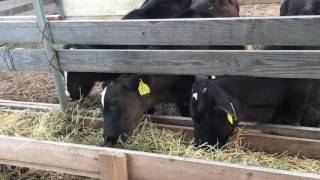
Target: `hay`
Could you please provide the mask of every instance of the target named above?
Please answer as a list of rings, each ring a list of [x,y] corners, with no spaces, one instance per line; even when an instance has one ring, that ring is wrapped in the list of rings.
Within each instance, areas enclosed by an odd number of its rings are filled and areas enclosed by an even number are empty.
[[[291,171],[315,173],[320,174],[320,161],[303,158],[291,157],[284,154],[278,155],[276,154],[272,155],[260,152],[252,152],[242,145],[240,135],[242,130],[239,130],[223,150],[218,150],[213,147],[205,146],[206,150],[202,149],[197,149],[192,146],[192,141],[180,133],[175,133],[168,130],[157,129],[151,122],[145,121],[140,124],[126,143],[119,145],[122,148],[141,151],[152,152],[170,155],[220,161],[224,162],[263,167],[287,170]],[[102,130],[91,127],[85,127],[79,118],[82,112],[77,110],[69,111],[68,113],[58,112],[40,113],[30,112],[30,111],[14,113],[0,111],[0,134],[5,135],[31,137],[37,139],[82,144],[103,146]],[[84,177],[71,176],[50,172],[31,170],[9,166],[2,166],[0,176],[7,176],[16,178],[26,176],[32,179],[41,179],[36,177],[41,177],[44,179],[63,179],[66,177],[73,179],[80,179]]]

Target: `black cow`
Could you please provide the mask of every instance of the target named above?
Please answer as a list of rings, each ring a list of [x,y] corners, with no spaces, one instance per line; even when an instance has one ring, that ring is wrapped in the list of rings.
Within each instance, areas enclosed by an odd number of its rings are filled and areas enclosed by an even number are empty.
[[[320,123],[319,105],[320,91],[320,83],[318,80],[292,79],[278,79],[240,76],[222,76],[212,80],[201,80],[194,83],[192,90],[192,95],[190,101],[190,112],[194,123],[196,144],[200,145],[205,142],[211,145],[218,145],[219,148],[225,144],[239,121],[248,120],[255,120],[260,123],[299,124],[306,126],[318,126]]]
[[[104,138],[106,144],[114,144],[121,135],[123,140],[127,137],[140,121],[143,116],[143,114],[156,104],[161,103],[172,102],[177,104],[182,116],[188,115],[188,106],[186,107],[194,78],[193,76],[144,75],[130,75],[123,75],[107,86],[102,95],[102,102],[104,105]],[[206,0],[198,0],[193,2],[192,6],[184,12],[174,17],[180,18],[181,17],[186,18],[203,17],[203,12],[207,12],[211,10],[210,5]],[[138,91],[139,83],[140,80],[150,86],[151,92],[146,95],[140,95]],[[162,47],[158,46],[153,46],[152,49],[184,49],[188,47],[170,46],[166,46]],[[193,49],[197,47],[189,47]]]
[[[283,16],[290,16],[309,15],[320,15],[320,0],[285,0],[281,5],[280,11],[280,15]]]
[[[192,84],[194,81],[194,76],[181,76],[159,75],[148,75],[124,74],[106,86],[102,94],[102,102],[104,106],[104,136],[106,144],[113,144],[117,142],[120,135],[123,141],[137,125],[144,114],[146,112],[155,105],[159,103],[176,103],[182,115],[189,116],[188,105],[187,105]],[[150,92],[147,92],[149,88]]]
[[[126,15],[121,19],[149,19],[170,18],[185,11],[191,4],[191,0],[146,0],[139,9],[133,10]],[[70,100],[77,100],[85,97],[88,95],[96,81],[108,81],[114,78],[119,76],[119,74],[101,73],[96,73],[74,72],[65,72],[66,89],[66,93]],[[149,46],[123,46],[101,45],[78,45],[75,44],[71,45],[67,45],[63,48],[68,49],[75,49],[145,49]]]

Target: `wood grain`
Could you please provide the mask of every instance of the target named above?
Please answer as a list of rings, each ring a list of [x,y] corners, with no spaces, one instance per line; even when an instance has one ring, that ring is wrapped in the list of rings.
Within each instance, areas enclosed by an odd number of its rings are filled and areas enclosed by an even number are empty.
[[[92,146],[33,140],[24,138],[20,138],[0,136],[0,163],[5,164],[16,165],[54,171],[86,176],[96,178],[100,178],[99,154],[104,153],[123,153],[127,155],[128,163],[128,169],[129,179],[138,180],[173,180],[177,179],[190,180],[198,179],[205,180],[259,180],[268,180],[272,179],[283,180],[315,180],[320,178],[320,175],[293,172],[238,165],[212,161],[208,161],[177,157],[148,153]]]
[[[52,32],[54,42],[60,44],[74,43],[85,44],[102,44],[125,45],[217,45],[245,45],[249,44],[272,45],[320,46],[320,31],[317,30],[320,28],[320,17],[316,16],[301,17],[297,16],[295,17],[257,17],[200,19],[189,19],[149,20],[117,20],[113,21],[93,20],[74,20],[50,21],[50,25]],[[16,22],[0,21],[0,33],[7,36],[0,36],[0,42],[17,43],[28,43],[40,42],[39,31],[37,28],[36,23],[32,21],[28,22],[24,21]]]
[[[99,156],[99,163],[101,178],[101,180],[128,180],[127,160],[126,155],[123,153],[100,153]]]
[[[202,50],[60,50],[58,53],[62,69],[66,71],[93,72],[135,73],[150,74],[169,74],[192,75],[198,74],[217,75],[243,75],[265,77],[300,78],[320,78],[320,67],[319,63],[320,55],[320,50],[310,51],[246,51]]]

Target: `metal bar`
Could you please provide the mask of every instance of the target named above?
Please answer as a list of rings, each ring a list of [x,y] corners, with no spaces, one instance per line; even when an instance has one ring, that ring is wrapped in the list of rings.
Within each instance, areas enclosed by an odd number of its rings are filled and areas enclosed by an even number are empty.
[[[62,79],[62,75],[59,69],[59,63],[54,47],[53,49],[52,41],[53,43],[49,25],[46,17],[45,16],[43,9],[43,1],[41,0],[33,0],[33,3],[34,7],[37,17],[38,26],[42,36],[44,46],[46,51],[50,66],[50,70],[53,77],[53,79],[58,96],[60,104],[62,109],[66,109],[67,105],[67,101],[66,96],[64,89],[64,85]]]

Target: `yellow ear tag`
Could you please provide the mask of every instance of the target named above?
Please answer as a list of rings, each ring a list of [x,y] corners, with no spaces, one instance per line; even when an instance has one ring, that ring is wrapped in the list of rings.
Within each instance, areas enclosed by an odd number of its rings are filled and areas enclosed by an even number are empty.
[[[230,123],[231,124],[233,125],[234,124],[234,120],[232,115],[228,113],[227,115],[227,119]]]
[[[150,93],[151,91],[150,92],[150,87],[146,84],[140,79],[138,89],[140,95],[142,96]]]

